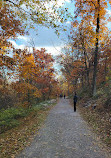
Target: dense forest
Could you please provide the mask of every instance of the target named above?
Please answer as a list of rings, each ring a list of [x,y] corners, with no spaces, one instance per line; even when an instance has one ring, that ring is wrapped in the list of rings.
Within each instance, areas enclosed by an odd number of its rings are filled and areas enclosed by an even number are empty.
[[[23,110],[30,109],[37,104],[43,101],[55,98],[61,94],[61,93],[70,96],[76,91],[81,99],[83,97],[94,99],[102,98],[102,104],[105,109],[111,109],[111,31],[108,24],[111,22],[111,13],[108,13],[108,6],[110,9],[111,0],[74,0],[75,10],[72,17],[68,10],[71,8],[66,8],[58,7],[58,0],[48,0],[44,1],[40,0],[20,0],[16,1],[10,0],[1,0],[0,3],[0,111],[0,133],[4,132],[5,130],[17,125],[17,123],[13,121],[11,126],[10,121],[10,117],[18,117],[24,115]],[[37,50],[33,44],[31,52],[29,48],[20,49],[16,49],[10,41],[10,39],[16,40],[19,35],[23,36],[27,34],[29,29],[35,29],[36,25],[44,26],[48,28],[53,28],[58,35],[60,35],[59,30],[69,32],[68,37],[68,42],[62,50],[62,54],[56,57],[56,59],[43,48],[41,50]],[[56,71],[53,65],[55,60],[59,63],[61,68],[59,69],[60,73]],[[65,23],[70,19],[71,25],[69,30],[67,30]],[[18,113],[13,116],[9,112]],[[108,114],[110,119],[111,115],[109,112]],[[57,76],[61,76],[58,79]]]
[[[0,4],[0,11],[1,9],[0,16],[1,18],[0,23],[1,27],[0,46],[1,47],[0,52],[0,104],[0,108],[4,108],[11,107],[16,103],[18,104],[18,107],[21,103],[24,107],[30,107],[35,103],[39,102],[41,100],[49,99],[49,97],[52,97],[56,95],[56,93],[59,93],[58,82],[55,78],[56,73],[54,71],[53,64],[54,60],[52,56],[49,54],[47,54],[45,49],[41,47],[41,50],[36,50],[33,46],[33,52],[30,52],[27,48],[23,50],[19,49],[15,49],[11,42],[10,43],[9,39],[16,39],[18,35],[22,35],[26,34],[25,27],[29,27],[32,28],[32,26],[35,22],[34,20],[35,14],[39,20],[35,21],[39,24],[44,25],[44,23],[49,26],[46,16],[45,18],[46,14],[47,13],[41,14],[40,10],[38,10],[38,14],[34,11],[36,10],[31,10],[31,9],[36,2],[20,1],[15,2],[11,1],[1,1]],[[41,8],[45,13],[45,6],[44,2],[38,1],[38,5],[36,9],[40,9]],[[22,6],[23,4],[27,4],[27,7],[30,7],[30,12],[25,12],[25,11]],[[32,21],[31,26],[28,25],[29,20]],[[31,17],[30,16],[27,23],[27,21],[28,15],[29,13]],[[52,22],[50,18],[49,23]],[[53,23],[49,24],[53,26]],[[49,18],[51,17],[48,14]]]
[[[63,56],[60,56],[61,58],[62,71],[64,75],[67,80],[67,82],[72,89],[83,89],[88,90],[88,93],[93,96],[97,95],[97,89],[100,85],[104,84],[104,88],[101,92],[105,90],[107,94],[110,94],[111,84],[110,85],[111,76],[110,78],[111,70],[111,41],[110,28],[107,27],[107,22],[110,21],[110,16],[108,16],[106,11],[107,5],[108,4],[104,1],[100,1],[90,1],[86,1],[82,3],[82,1],[76,1],[76,5],[75,18],[73,22],[72,20],[69,38],[69,44],[64,48],[64,52]]]

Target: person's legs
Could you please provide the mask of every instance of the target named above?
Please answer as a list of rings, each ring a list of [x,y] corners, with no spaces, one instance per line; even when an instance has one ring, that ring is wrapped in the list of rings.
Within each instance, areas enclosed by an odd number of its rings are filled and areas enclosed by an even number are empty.
[[[76,112],[76,102],[74,102],[74,112]]]

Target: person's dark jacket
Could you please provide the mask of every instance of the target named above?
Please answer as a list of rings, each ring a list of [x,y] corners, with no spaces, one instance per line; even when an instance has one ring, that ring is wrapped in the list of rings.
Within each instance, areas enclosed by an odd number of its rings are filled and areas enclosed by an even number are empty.
[[[76,104],[77,101],[77,96],[75,95],[73,99]]]

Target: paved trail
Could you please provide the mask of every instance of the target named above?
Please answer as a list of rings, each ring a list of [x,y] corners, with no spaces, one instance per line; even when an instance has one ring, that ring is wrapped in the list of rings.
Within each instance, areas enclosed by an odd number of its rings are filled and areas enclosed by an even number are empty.
[[[96,136],[92,133],[85,122],[81,117],[78,112],[73,112],[73,109],[70,104],[68,99],[60,99],[58,103],[50,112],[46,120],[44,125],[39,131],[39,133],[35,138],[33,142],[30,147],[28,147],[16,158],[110,158],[110,156],[106,156],[106,155],[102,148],[99,147]]]

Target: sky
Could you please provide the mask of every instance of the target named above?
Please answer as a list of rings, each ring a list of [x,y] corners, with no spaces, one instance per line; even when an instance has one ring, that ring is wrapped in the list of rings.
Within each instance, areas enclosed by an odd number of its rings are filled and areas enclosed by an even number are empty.
[[[59,37],[55,34],[55,30],[51,28],[49,28],[49,29],[43,26],[37,26],[38,31],[33,30],[35,29],[30,29],[29,33],[29,37],[28,35],[22,36],[19,35],[18,38],[19,39],[13,40],[10,39],[10,41],[15,47],[16,48],[24,49],[27,45],[27,47],[31,47],[32,46],[31,44],[33,40],[35,48],[40,49],[40,48],[44,48],[48,51],[46,52],[49,53],[53,55],[54,56],[59,55],[61,53],[61,49],[68,43],[68,34],[70,30],[70,28],[71,20],[67,21],[65,25],[67,26],[68,30],[69,31],[64,32],[60,32],[60,36]],[[58,3],[58,7],[61,6],[68,8],[71,13],[74,14],[74,3],[71,3],[71,0],[59,0]],[[111,11],[109,6],[107,10],[109,16],[111,16]],[[109,28],[111,23],[108,24]],[[63,4],[64,1],[64,6]],[[31,48],[30,49],[31,51]]]
[[[67,44],[68,41],[67,36],[67,32],[62,32],[60,33],[60,37],[59,37],[55,34],[55,30],[51,28],[47,29],[49,28],[43,27],[39,27],[38,31],[37,32],[33,30],[30,30],[29,33],[31,35],[27,36],[18,36],[18,38],[15,42],[15,40],[10,40],[15,47],[15,48],[19,48],[23,49],[25,46],[30,47],[34,46],[33,45],[32,43],[34,43],[35,47],[38,49],[42,48],[46,48],[47,52],[53,54],[51,55],[56,55],[60,54],[61,50],[62,47],[66,44]]]
[[[14,46],[16,48],[24,49],[25,46],[29,47],[33,46],[31,44],[33,40],[35,46],[37,49],[44,48],[48,51],[46,52],[49,53],[55,56],[56,55],[60,54],[61,53],[61,49],[65,46],[66,43],[67,45],[68,39],[68,34],[70,26],[70,21],[67,21],[65,25],[68,27],[68,31],[64,32],[65,31],[60,32],[59,38],[56,34],[54,29],[50,28],[49,29],[43,26],[37,26],[37,30],[39,31],[33,30],[35,29],[30,29],[29,33],[29,37],[28,35],[22,36],[19,35],[17,39],[15,40],[10,39],[10,41]],[[74,10],[74,4],[72,7],[72,4],[70,0],[59,0],[58,3],[58,8],[59,6],[63,6],[71,9],[69,9],[73,14]],[[65,2],[65,4],[64,5],[61,3]],[[31,48],[30,49],[31,51]]]

